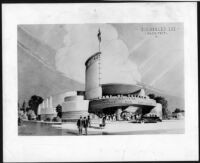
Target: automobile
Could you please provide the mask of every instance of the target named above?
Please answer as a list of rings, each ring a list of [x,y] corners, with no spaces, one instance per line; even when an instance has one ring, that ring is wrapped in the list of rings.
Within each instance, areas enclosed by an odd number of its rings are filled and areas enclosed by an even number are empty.
[[[162,120],[158,117],[143,117],[141,120],[142,122],[147,123],[153,123],[162,122]]]

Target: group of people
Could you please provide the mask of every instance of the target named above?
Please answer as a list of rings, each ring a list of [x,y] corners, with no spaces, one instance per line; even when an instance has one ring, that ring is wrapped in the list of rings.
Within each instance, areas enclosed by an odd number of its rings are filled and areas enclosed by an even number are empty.
[[[89,134],[88,133],[87,131],[88,127],[91,127],[91,123],[90,116],[89,116],[86,118],[85,116],[83,119],[81,115],[77,122],[78,132],[79,130],[79,135],[82,135],[83,133],[83,127],[85,131],[85,135]]]
[[[85,131],[85,135],[89,134],[88,133],[88,127],[91,127],[91,120],[89,115],[86,119],[86,117],[83,118],[81,115],[77,122],[78,131],[79,135],[83,135],[83,130]],[[117,115],[115,114],[108,114],[110,115],[102,114],[97,114],[97,117],[98,115],[100,121],[99,122],[99,126],[101,129],[105,127],[106,125],[106,121],[116,121],[117,119]],[[124,114],[122,117],[122,119],[126,120],[130,120],[134,118],[137,120],[141,118],[140,117],[139,115],[131,115],[131,117],[128,117],[128,116]]]
[[[117,120],[117,115],[115,114],[109,114],[107,115],[103,114],[99,114],[98,117],[100,117],[104,118],[104,119],[109,121],[113,121]]]

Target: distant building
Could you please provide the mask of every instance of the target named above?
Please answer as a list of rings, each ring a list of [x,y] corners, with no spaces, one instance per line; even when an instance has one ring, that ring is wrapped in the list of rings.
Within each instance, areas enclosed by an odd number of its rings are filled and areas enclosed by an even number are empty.
[[[185,112],[177,112],[179,113],[173,112],[172,115],[173,118],[178,119],[184,119],[185,115]]]

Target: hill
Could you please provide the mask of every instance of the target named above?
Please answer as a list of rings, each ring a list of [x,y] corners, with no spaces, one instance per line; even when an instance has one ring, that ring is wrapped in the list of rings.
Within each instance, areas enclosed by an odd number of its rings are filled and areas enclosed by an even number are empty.
[[[30,35],[25,31],[18,26],[18,41],[17,45],[18,55],[18,99],[21,104],[25,100],[27,101],[30,97],[35,94],[40,96],[44,98],[57,93],[65,91],[78,90],[84,90],[84,84],[80,83],[69,78],[65,76],[61,73],[56,70],[55,65],[55,51]]]
[[[165,98],[168,102],[168,109],[172,112],[177,108],[183,109],[184,111],[184,98],[180,97],[174,96],[163,91],[149,86],[147,84],[145,87],[145,91],[147,95],[151,94],[155,94],[156,96],[160,96],[165,97]]]

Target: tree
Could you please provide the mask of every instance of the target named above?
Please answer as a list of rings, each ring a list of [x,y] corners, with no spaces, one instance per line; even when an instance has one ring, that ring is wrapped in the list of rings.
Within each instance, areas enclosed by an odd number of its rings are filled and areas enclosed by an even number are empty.
[[[174,113],[178,113],[181,112],[181,109],[177,108],[174,110]]]
[[[27,114],[28,118],[28,120],[32,120],[36,119],[36,116],[34,111],[33,110],[29,110]]]
[[[28,103],[29,105],[29,109],[33,110],[35,113],[37,115],[39,103],[40,105],[43,101],[43,98],[39,96],[35,95],[33,95],[30,99]]]
[[[20,109],[20,103],[18,101],[18,112]]]
[[[168,118],[169,114],[169,112],[167,108],[168,104],[168,102],[164,97],[158,96],[153,99],[156,100],[156,102],[161,104],[162,106],[162,112],[163,118]]]
[[[24,113],[26,110],[26,102],[24,101],[22,105],[21,109]]]
[[[177,107],[174,111],[174,113],[178,113],[183,112],[185,111],[178,108]]]
[[[58,116],[60,118],[62,118],[62,106],[60,104],[56,106],[57,117]]]
[[[155,94],[150,94],[148,95],[150,99],[155,99],[156,95],[155,97]]]

